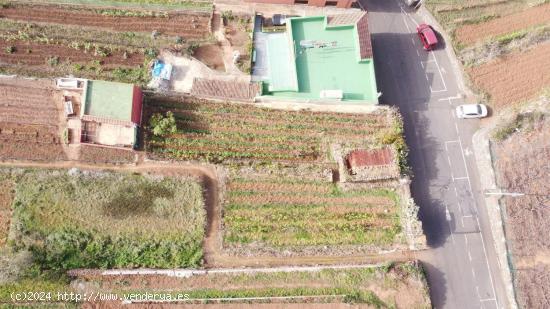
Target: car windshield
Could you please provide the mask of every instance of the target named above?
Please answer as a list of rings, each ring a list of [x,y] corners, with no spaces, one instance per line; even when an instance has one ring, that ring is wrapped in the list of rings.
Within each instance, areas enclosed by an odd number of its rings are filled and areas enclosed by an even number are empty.
[[[477,111],[480,116],[482,114],[482,110],[480,105],[477,105]]]

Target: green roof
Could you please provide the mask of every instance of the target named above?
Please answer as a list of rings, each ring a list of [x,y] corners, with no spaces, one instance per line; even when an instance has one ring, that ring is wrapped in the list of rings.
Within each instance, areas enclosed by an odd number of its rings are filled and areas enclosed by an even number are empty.
[[[90,80],[87,87],[86,95],[83,112],[86,115],[126,121],[131,121],[132,115],[132,103],[134,86],[131,84],[104,81]]]
[[[289,38],[291,51],[291,56],[295,58],[295,70],[289,71],[295,74],[298,81],[298,91],[272,91],[277,87],[269,87],[271,82],[276,82],[269,80],[264,82],[264,95],[283,98],[308,100],[309,99],[320,99],[320,91],[325,90],[342,90],[344,96],[342,101],[351,101],[356,100],[377,103],[378,99],[373,58],[359,60],[359,43],[356,25],[348,25],[327,27],[326,16],[308,17],[292,18],[287,21],[287,30],[286,34]],[[336,42],[336,46],[329,46],[322,48],[300,48],[300,41]],[[283,61],[271,61],[274,54],[286,54],[269,49],[268,54],[270,62],[270,71],[272,67],[271,63],[279,63]],[[289,44],[270,44],[267,48],[288,48]],[[287,78],[292,79],[292,73]],[[281,76],[275,79],[280,80]]]

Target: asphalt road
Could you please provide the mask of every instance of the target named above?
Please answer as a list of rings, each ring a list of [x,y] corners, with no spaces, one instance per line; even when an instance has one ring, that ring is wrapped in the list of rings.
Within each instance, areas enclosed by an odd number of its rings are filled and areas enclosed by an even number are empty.
[[[508,308],[494,247],[482,193],[479,188],[478,177],[471,143],[473,134],[479,126],[479,120],[462,120],[455,118],[454,107],[465,103],[457,81],[457,74],[451,62],[444,42],[438,50],[431,52],[424,51],[415,32],[416,25],[422,22],[422,17],[406,8],[399,0],[361,0],[369,13],[369,26],[372,34],[376,75],[382,103],[399,107],[404,119],[407,143],[411,149],[409,157],[414,175],[412,186],[413,197],[420,206],[420,215],[430,248],[421,258],[427,270],[432,302],[435,308]]]

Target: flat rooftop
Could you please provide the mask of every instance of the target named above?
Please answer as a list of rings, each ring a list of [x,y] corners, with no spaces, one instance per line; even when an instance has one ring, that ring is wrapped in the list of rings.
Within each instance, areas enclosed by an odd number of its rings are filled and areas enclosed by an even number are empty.
[[[268,72],[264,81],[264,95],[271,96],[275,98],[284,98],[304,100],[313,100],[320,99],[321,90],[341,90],[343,94],[343,101],[364,101],[372,103],[378,103],[377,90],[369,35],[366,23],[366,15],[352,16],[343,15],[339,18],[322,16],[292,18],[287,21],[287,28],[285,32],[269,38],[267,42]],[[293,87],[295,79],[297,83],[297,88]]]
[[[87,85],[85,102],[84,115],[127,121],[132,121],[132,108],[133,92],[134,86],[130,84],[104,81],[90,80]]]

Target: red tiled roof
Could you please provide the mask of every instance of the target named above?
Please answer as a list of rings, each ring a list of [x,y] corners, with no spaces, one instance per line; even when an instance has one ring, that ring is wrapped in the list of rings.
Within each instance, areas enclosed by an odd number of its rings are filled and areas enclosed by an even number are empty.
[[[353,168],[369,166],[373,166],[386,165],[391,164],[393,160],[393,156],[391,151],[389,147],[385,147],[385,148],[373,150],[367,150],[363,149],[355,150],[349,153],[346,158],[348,168]]]
[[[332,15],[327,17],[327,24],[330,28],[330,26],[335,26],[354,25],[362,18],[365,13],[363,12],[356,12],[352,13],[342,14]]]
[[[367,14],[365,11],[362,16],[357,22],[356,27],[358,32],[360,55],[361,60],[373,57],[372,46],[370,32],[368,26],[368,21]]]
[[[258,83],[249,83],[228,81],[216,80],[211,80],[199,78],[195,78],[192,85],[191,94],[199,97],[222,98],[244,100],[251,100],[258,95],[260,91],[260,87]]]
[[[371,38],[368,26],[368,17],[367,12],[353,12],[355,13],[340,14],[329,16],[327,18],[327,26],[330,27],[350,25],[356,25],[357,32],[359,41],[359,45],[360,59],[362,60],[370,58],[373,56],[372,49]]]

